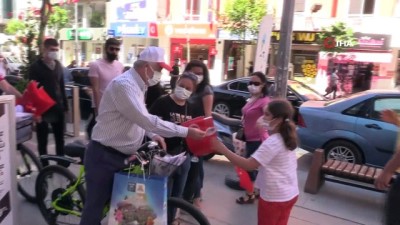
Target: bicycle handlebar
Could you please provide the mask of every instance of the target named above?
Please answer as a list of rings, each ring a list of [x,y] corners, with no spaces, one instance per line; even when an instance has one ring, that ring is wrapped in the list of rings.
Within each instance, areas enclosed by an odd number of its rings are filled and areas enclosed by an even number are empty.
[[[132,162],[138,161],[140,163],[151,160],[155,155],[159,155],[162,157],[166,155],[166,151],[160,148],[157,142],[151,141],[145,143],[141,146],[139,148],[136,152],[129,157],[124,160],[125,165],[129,165]]]

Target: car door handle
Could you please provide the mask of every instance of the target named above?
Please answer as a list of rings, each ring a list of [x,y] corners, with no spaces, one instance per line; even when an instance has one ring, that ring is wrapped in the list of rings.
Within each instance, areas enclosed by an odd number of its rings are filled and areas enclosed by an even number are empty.
[[[365,127],[369,128],[378,129],[376,130],[381,130],[382,129],[379,125],[375,124],[366,124]]]

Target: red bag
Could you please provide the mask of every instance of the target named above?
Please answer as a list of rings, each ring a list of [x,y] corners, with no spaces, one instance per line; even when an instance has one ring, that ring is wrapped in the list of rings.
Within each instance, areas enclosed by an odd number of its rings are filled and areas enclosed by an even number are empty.
[[[254,189],[254,187],[249,175],[245,170],[239,167],[235,166],[235,169],[237,174],[239,178],[239,185],[249,193],[253,193]]]
[[[24,107],[27,112],[30,112],[35,114],[35,116],[40,116],[48,110],[53,106],[55,105],[55,101],[49,96],[43,88],[44,87],[37,88],[37,82],[35,81],[31,81],[24,92],[22,97],[19,101],[20,104]]]
[[[201,140],[195,140],[191,138],[186,138],[186,141],[189,149],[194,155],[198,156],[202,156],[207,155],[214,152],[211,148],[211,143],[212,139],[217,137],[216,132],[216,130],[214,126],[212,117],[210,117],[204,118],[202,115],[201,117],[197,117],[191,120],[182,123],[182,126],[189,127],[193,127],[198,128],[204,131],[206,131],[206,137]]]

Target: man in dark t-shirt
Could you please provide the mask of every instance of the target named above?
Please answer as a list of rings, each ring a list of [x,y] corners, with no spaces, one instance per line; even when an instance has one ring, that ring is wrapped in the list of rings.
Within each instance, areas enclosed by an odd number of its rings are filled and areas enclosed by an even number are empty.
[[[175,90],[174,89],[176,85],[176,83],[179,78],[179,72],[180,74],[179,67],[179,59],[175,59],[174,62],[174,66],[173,64],[172,70],[170,74],[171,78],[170,81],[171,90]]]

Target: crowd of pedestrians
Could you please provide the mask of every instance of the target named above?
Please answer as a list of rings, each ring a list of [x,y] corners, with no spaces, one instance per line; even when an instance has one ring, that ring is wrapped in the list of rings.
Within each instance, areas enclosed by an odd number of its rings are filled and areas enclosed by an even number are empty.
[[[200,129],[181,126],[182,123],[200,116],[208,117],[212,115],[214,96],[208,68],[201,60],[190,60],[181,74],[179,70],[179,59],[175,59],[175,63],[172,67],[164,62],[165,53],[163,48],[151,46],[144,49],[132,67],[125,67],[118,60],[121,42],[111,37],[104,43],[104,57],[89,64],[89,73],[93,112],[87,127],[89,143],[85,155],[85,175],[87,194],[80,224],[85,225],[101,224],[104,206],[111,197],[114,174],[126,167],[124,160],[131,155],[146,139],[155,141],[171,155],[175,155],[185,152],[188,156],[186,161],[170,176],[168,185],[169,189],[168,195],[184,199],[201,209],[202,189],[205,177],[202,157],[193,155],[185,142],[186,136],[200,141],[206,134]],[[252,204],[258,198],[258,225],[287,225],[291,210],[296,202],[299,194],[297,176],[297,159],[294,151],[298,145],[296,129],[293,119],[294,108],[287,100],[270,98],[265,73],[249,71],[250,81],[247,86],[251,97],[242,109],[243,139],[246,144],[246,154],[242,157],[232,152],[216,139],[212,142],[212,149],[226,156],[234,165],[246,169],[256,188],[254,192],[247,192],[235,202],[239,204]],[[29,67],[29,79],[37,81],[54,101],[55,105],[39,117],[35,117],[39,155],[47,154],[47,145],[50,125],[55,138],[57,155],[64,155],[65,112],[69,110],[65,88],[66,69],[76,67],[78,63],[74,60],[65,68],[58,60],[59,45],[56,39],[45,39],[43,46],[43,55]],[[397,212],[399,207],[399,177],[389,190],[386,213],[387,224],[400,224]],[[400,164],[400,150],[396,152],[374,184],[378,189],[385,189],[390,187],[389,181]],[[0,54],[0,89],[19,98],[21,94],[4,79],[7,68],[3,58]],[[338,88],[338,70],[334,69],[330,74],[326,96],[332,93],[335,99]],[[160,83],[163,70],[170,72],[172,93],[167,93]],[[400,126],[400,120],[394,111],[384,111],[381,116],[384,121]],[[48,165],[44,160],[43,165]]]

